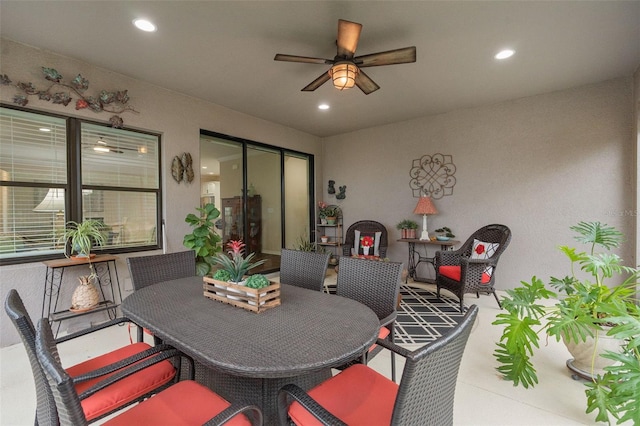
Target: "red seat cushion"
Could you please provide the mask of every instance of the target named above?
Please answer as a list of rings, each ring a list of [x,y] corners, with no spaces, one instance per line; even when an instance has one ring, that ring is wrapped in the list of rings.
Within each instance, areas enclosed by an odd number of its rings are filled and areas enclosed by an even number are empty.
[[[361,364],[355,364],[317,386],[308,392],[310,396],[331,413],[349,425],[389,425],[398,390],[398,385],[389,379],[366,366]],[[289,414],[294,422],[299,425],[322,425],[311,414],[295,401],[289,408]]]
[[[439,272],[441,275],[453,280],[460,281],[461,277],[461,266],[453,266],[445,265],[439,267]],[[483,285],[489,282],[491,278],[486,272],[483,272],[481,282]]]
[[[113,410],[150,392],[156,388],[169,382],[175,375],[175,369],[169,361],[163,361],[125,378],[85,399],[81,403],[86,416],[89,421]],[[69,376],[75,377],[106,366],[151,348],[147,343],[134,343],[97,357],[78,364],[67,369]],[[76,385],[76,389],[79,394],[107,376],[101,376],[100,378],[84,382]]]
[[[193,381],[186,380],[180,382],[153,396],[147,400],[132,407],[116,417],[104,423],[106,425],[138,426],[145,425],[170,425],[174,426],[187,425],[201,425],[230,406],[229,402],[209,389]],[[249,420],[243,415],[238,415],[224,425],[251,426]]]
[[[390,334],[390,330],[389,329],[385,327],[381,327],[379,331],[378,338],[380,339],[384,339]],[[376,344],[372,344],[368,351],[369,352],[370,352],[375,349],[377,345]]]

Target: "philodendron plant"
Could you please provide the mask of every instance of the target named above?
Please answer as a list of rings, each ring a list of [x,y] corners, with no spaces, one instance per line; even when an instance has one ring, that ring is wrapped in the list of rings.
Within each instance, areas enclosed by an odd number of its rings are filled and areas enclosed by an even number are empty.
[[[620,423],[627,421],[640,426],[640,310],[636,296],[639,270],[622,265],[620,256],[607,252],[595,252],[596,247],[608,250],[619,246],[622,240],[622,234],[614,228],[597,222],[581,222],[570,229],[578,233],[576,240],[589,246],[590,250],[586,252],[562,245],[559,250],[567,256],[570,262],[570,274],[562,278],[551,277],[548,286],[535,276],[528,282],[521,282],[522,286],[506,291],[508,295],[501,301],[506,313],[500,313],[493,324],[503,326],[504,330],[494,354],[499,364],[498,371],[515,386],[520,384],[526,388],[538,383],[537,372],[531,361],[535,348],[539,348],[540,333],[570,342],[585,342],[587,338],[608,335],[621,340],[618,352],[607,351],[600,356],[617,362],[613,366],[604,367],[604,374],[593,374],[592,379],[586,382],[587,413],[597,411],[596,421],[609,421],[609,414]],[[623,280],[621,284],[610,287],[604,282],[615,276]],[[557,299],[552,306],[540,302],[547,299]],[[554,290],[561,292],[564,296],[559,298]],[[579,270],[585,277],[578,279]]]

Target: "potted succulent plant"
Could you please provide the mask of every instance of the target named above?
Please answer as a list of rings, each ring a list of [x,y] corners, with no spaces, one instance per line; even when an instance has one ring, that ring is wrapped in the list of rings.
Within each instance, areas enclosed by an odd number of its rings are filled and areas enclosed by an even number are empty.
[[[208,203],[204,207],[195,209],[201,214],[197,215],[192,213],[188,214],[184,221],[194,228],[191,233],[184,236],[183,243],[184,246],[195,251],[196,257],[196,271],[199,276],[205,276],[209,274],[212,268],[214,256],[222,251],[221,238],[215,231],[215,221],[220,215],[220,211],[216,208],[214,204]]]
[[[581,222],[569,229],[578,233],[577,240],[590,246],[590,250],[578,252],[576,248],[565,246],[558,247],[569,259],[571,266],[570,274],[563,278],[551,277],[548,286],[562,293],[562,297],[547,287],[543,281],[534,276],[530,282],[522,282],[522,286],[507,291],[508,296],[503,299],[502,305],[506,312],[498,314],[494,324],[505,327],[494,354],[499,364],[498,371],[515,385],[521,384],[526,388],[533,386],[538,382],[536,370],[531,361],[535,347],[539,347],[539,335],[543,333],[558,340],[562,339],[569,346],[588,344],[591,339],[600,344],[606,336],[618,339],[613,348],[600,353],[597,345],[585,351],[581,350],[572,353],[574,359],[568,361],[567,366],[579,376],[586,378],[587,412],[597,411],[596,421],[608,421],[610,413],[619,423],[631,420],[633,424],[640,424],[640,310],[636,296],[636,289],[640,270],[622,265],[620,256],[607,252],[595,252],[596,247],[607,249],[618,247],[622,240],[622,234],[614,228],[597,222]],[[579,367],[579,351],[588,353],[587,367]],[[598,371],[593,367],[599,359],[610,360],[611,364]],[[615,276],[623,280],[618,286],[608,287],[605,281]],[[551,305],[542,301],[548,299],[558,299]]]
[[[408,219],[404,219],[397,224],[395,227],[401,231],[401,238],[406,239],[416,239],[416,234],[418,227],[418,223],[412,220]]]

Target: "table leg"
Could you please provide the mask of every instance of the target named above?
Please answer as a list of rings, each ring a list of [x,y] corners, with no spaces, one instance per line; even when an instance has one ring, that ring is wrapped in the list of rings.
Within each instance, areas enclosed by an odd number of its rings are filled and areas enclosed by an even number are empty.
[[[405,279],[405,285],[408,281],[409,276],[410,277],[415,280],[416,274],[416,268],[417,266],[415,260],[415,243],[411,242],[408,243],[409,250],[408,269],[408,273],[406,278]]]
[[[277,398],[279,389],[286,384],[293,383],[304,389],[308,390],[331,377],[331,370],[327,369],[299,376],[280,378],[258,378],[242,377],[222,372],[208,368],[195,360],[195,377],[196,381],[210,388],[231,402],[240,401],[247,401],[260,407],[263,412],[265,425],[278,425],[277,404]]]

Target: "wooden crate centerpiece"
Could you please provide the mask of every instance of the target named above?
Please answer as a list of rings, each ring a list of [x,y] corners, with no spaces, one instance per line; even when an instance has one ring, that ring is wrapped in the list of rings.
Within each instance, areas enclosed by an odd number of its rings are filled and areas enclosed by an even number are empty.
[[[269,286],[258,289],[254,289],[228,282],[218,280],[205,276],[203,279],[204,296],[208,298],[258,313],[280,305],[280,282],[272,282]]]

